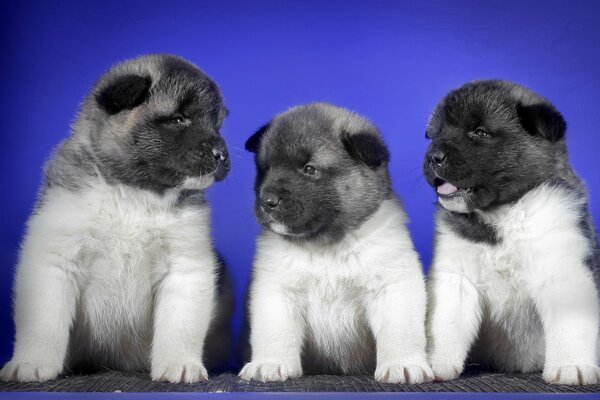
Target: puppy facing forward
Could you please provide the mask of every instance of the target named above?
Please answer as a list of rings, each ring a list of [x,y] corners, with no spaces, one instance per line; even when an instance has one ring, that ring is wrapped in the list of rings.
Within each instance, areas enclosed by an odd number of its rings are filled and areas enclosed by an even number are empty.
[[[15,309],[16,339],[13,358],[0,372],[2,380],[43,381],[57,377],[65,368],[79,365],[132,370],[150,370],[153,379],[175,382],[193,382],[208,378],[203,361],[203,344],[215,307],[218,260],[212,248],[209,227],[209,208],[204,199],[203,190],[215,181],[223,180],[229,169],[227,149],[218,132],[226,112],[219,89],[213,81],[193,65],[177,57],[166,55],[151,55],[118,64],[102,76],[83,103],[70,135],[56,150],[47,165],[39,199],[29,222],[17,269],[15,289]]]
[[[313,373],[375,373],[375,378],[381,382],[414,383],[432,380],[433,376],[426,361],[424,320],[425,316],[425,291],[421,267],[406,226],[406,215],[391,190],[388,169],[388,151],[377,129],[368,121],[343,109],[325,104],[312,104],[294,108],[276,117],[247,141],[246,148],[256,154],[257,175],[255,213],[264,229],[259,238],[249,296],[251,360],[240,372],[241,378],[265,381],[279,381],[302,375],[303,371]]]
[[[600,253],[595,231],[588,210],[586,189],[569,165],[565,140],[566,123],[560,113],[544,98],[520,86],[505,81],[479,81],[467,84],[449,93],[435,108],[426,133],[431,142],[424,160],[425,178],[436,190],[439,204],[436,222],[435,253],[428,286],[430,297],[428,318],[429,360],[436,378],[446,380],[458,377],[469,353],[473,362],[501,371],[533,372],[542,370],[546,382],[561,384],[593,384],[600,380],[600,370],[597,366],[599,317],[598,280],[600,272]]]

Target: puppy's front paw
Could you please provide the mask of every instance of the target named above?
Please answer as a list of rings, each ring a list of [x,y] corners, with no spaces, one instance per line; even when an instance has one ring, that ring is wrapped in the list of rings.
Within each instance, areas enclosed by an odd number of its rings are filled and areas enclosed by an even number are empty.
[[[430,360],[430,365],[433,372],[435,382],[436,381],[444,381],[457,379],[463,371],[463,365],[450,363],[440,362]]]
[[[193,383],[208,380],[208,374],[206,369],[201,362],[195,361],[189,362],[176,362],[168,363],[152,366],[151,371],[151,376],[154,381],[159,381],[175,383]]]
[[[296,367],[288,365],[284,363],[266,362],[254,361],[246,364],[239,374],[239,378],[246,380],[255,380],[263,382],[269,382],[284,381],[290,378],[295,378],[302,375],[301,367]]]
[[[543,377],[545,381],[551,384],[568,385],[585,385],[596,384],[600,382],[600,368],[594,365],[566,365],[562,366],[545,366],[543,373]]]
[[[409,362],[387,363],[377,366],[374,377],[378,381],[382,383],[401,383],[416,384],[429,382],[433,381],[433,373],[426,361],[419,361],[417,362]]]
[[[46,363],[38,362],[16,361],[9,361],[0,372],[0,379],[4,381],[27,382],[43,382],[54,379],[62,372],[63,367],[61,363]]]

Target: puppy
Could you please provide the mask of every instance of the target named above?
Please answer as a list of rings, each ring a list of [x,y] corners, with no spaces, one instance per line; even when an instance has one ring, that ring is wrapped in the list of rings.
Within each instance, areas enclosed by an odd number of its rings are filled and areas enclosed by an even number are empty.
[[[247,141],[246,149],[255,153],[257,170],[255,214],[264,229],[259,238],[249,299],[252,358],[239,373],[241,378],[265,381],[280,381],[302,375],[303,371],[313,373],[374,373],[378,382],[415,383],[431,380],[433,376],[426,361],[424,320],[426,297],[421,267],[406,226],[406,215],[391,190],[388,169],[388,151],[377,130],[370,122],[343,109],[325,104],[311,104],[292,109],[276,117]]]
[[[208,378],[203,362],[203,344],[215,306],[216,278],[219,263],[211,244],[209,221],[210,210],[204,199],[203,189],[227,176],[229,165],[227,149],[218,131],[226,114],[219,89],[214,82],[196,67],[177,57],[166,55],[150,55],[116,65],[101,77],[85,100],[69,136],[56,150],[47,165],[39,200],[29,221],[17,268],[15,289],[15,309],[16,339],[13,358],[0,372],[2,380],[21,381],[43,381],[55,378],[67,367],[79,365],[131,370],[150,370],[153,380],[176,382],[194,382]]]
[[[469,353],[473,362],[501,371],[533,372],[543,370],[543,378],[549,383],[574,385],[598,383],[600,370],[597,366],[599,314],[598,286],[600,270],[600,251],[588,209],[585,187],[569,165],[565,139],[566,122],[556,108],[545,99],[523,87],[505,81],[479,81],[467,84],[450,93],[436,106],[425,134],[431,141],[424,162],[424,173],[427,180],[436,190],[439,204],[436,222],[435,254],[428,284],[430,303],[428,318],[429,358],[436,379],[445,380],[458,378]]]

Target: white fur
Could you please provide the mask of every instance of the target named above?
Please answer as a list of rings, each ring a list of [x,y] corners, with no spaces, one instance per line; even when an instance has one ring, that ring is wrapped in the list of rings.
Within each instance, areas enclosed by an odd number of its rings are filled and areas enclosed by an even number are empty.
[[[517,202],[490,213],[480,212],[481,217],[497,229],[503,241],[499,245],[476,244],[457,235],[441,219],[437,221],[436,251],[428,285],[430,300],[430,310],[428,322],[429,348],[429,360],[436,378],[444,380],[459,377],[469,351],[474,361],[502,370],[528,372],[543,370],[543,377],[547,382],[561,384],[591,384],[599,382],[598,356],[599,300],[592,274],[584,261],[590,253],[590,243],[579,228],[580,214],[585,201],[565,188],[548,185],[542,185],[526,194]]]
[[[175,206],[180,190],[173,190],[162,197],[146,191],[99,182],[91,187],[74,192],[58,188],[50,188],[38,209],[30,219],[17,271],[15,290],[16,299],[15,308],[16,340],[13,358],[0,372],[3,380],[42,381],[55,378],[69,362],[94,361],[108,367],[130,369],[150,369],[153,379],[174,382],[194,382],[208,377],[202,361],[204,338],[210,321],[213,305],[215,273],[217,262],[211,246],[209,227],[209,209],[206,205]]]
[[[195,189],[199,190],[207,188],[213,184],[215,180],[214,175],[204,175],[197,177],[188,177],[184,180],[180,186],[184,189]]]
[[[450,211],[461,213],[465,213],[469,211],[469,208],[467,203],[463,197],[459,195],[457,195],[448,198],[440,196],[438,198],[439,203],[445,208]]]
[[[412,383],[428,381],[434,378],[426,361],[424,324],[426,300],[422,270],[407,229],[405,215],[395,199],[384,201],[377,212],[357,230],[349,234],[338,244],[327,246],[293,243],[267,230],[259,238],[250,295],[252,361],[242,369],[239,377],[264,381],[277,381],[302,375],[302,355],[307,366],[317,369],[329,366],[325,360],[331,361],[343,373],[355,372],[366,366],[377,366],[374,377],[381,382]]]

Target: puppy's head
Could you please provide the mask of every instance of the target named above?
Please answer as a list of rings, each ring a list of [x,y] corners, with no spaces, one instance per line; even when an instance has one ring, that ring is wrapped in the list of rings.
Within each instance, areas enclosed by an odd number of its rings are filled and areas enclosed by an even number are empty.
[[[389,196],[390,188],[387,166],[389,158],[388,151],[377,130],[370,122],[346,110],[320,103],[296,107],[276,117],[247,140],[246,149],[255,153],[257,167],[255,213],[261,225],[291,240],[312,240],[324,243],[339,240],[349,231],[358,227],[377,210],[382,200]]]
[[[543,182],[552,179],[565,170],[567,161],[564,137],[567,125],[560,113],[547,100],[523,87],[504,81],[491,80],[469,83],[449,93],[435,108],[426,131],[426,136],[431,142],[424,160],[424,174],[429,184],[435,188],[441,206],[453,212],[467,213],[477,209],[481,210],[515,201],[528,191]]]
[[[152,55],[142,57],[116,65],[100,78],[83,106],[82,114],[77,122],[75,132],[85,131],[103,175],[118,182],[159,192],[172,188],[203,189],[215,181],[223,180],[229,170],[229,160],[226,146],[218,131],[227,113],[218,86],[196,67],[181,58],[168,55]]]

